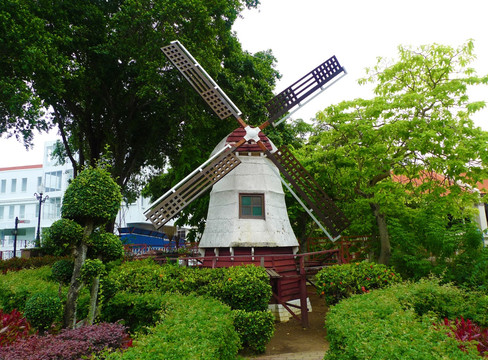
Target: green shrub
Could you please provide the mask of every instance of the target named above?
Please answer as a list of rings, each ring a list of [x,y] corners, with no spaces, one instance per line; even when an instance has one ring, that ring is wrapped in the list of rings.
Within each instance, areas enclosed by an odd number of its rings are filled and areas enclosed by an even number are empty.
[[[224,281],[217,297],[233,309],[239,309],[247,311],[263,311],[268,308],[268,304],[272,294],[271,286],[269,282],[269,278],[264,268],[251,265],[247,265],[228,268],[227,277]]]
[[[26,300],[24,315],[31,325],[42,332],[46,330],[54,323],[59,320],[61,316],[62,306],[60,299],[55,295],[47,293],[36,293]]]
[[[86,259],[81,269],[80,277],[82,281],[86,284],[90,284],[92,280],[103,273],[105,267],[102,261],[98,259]]]
[[[265,351],[267,343],[269,342],[273,335],[275,330],[274,323],[275,322],[274,315],[268,311],[256,311],[248,312],[241,310],[233,310],[234,322],[235,329],[239,335],[243,347],[250,349],[256,352],[261,353]]]
[[[88,251],[90,257],[100,256],[104,262],[108,262],[113,261],[120,259],[124,256],[124,249],[121,241],[119,237],[113,233],[101,232],[97,231],[90,235],[90,247]]]
[[[458,343],[455,339],[448,337],[444,331],[438,331],[433,324],[441,322],[444,315],[449,314],[453,319],[464,314],[473,304],[468,304],[469,296],[453,286],[447,285],[440,285],[438,279],[429,279],[416,283],[408,283],[398,284],[359,296],[353,296],[340,302],[336,305],[331,307],[326,319],[327,336],[330,346],[329,350],[326,354],[325,359],[353,359],[357,360],[364,359],[477,359],[476,352],[465,353],[458,348]],[[481,310],[487,312],[488,308]],[[456,311],[460,312],[454,315]]]
[[[107,359],[179,359],[224,360],[236,359],[240,344],[238,335],[234,328],[231,311],[229,307],[214,299],[195,296],[187,296],[172,294],[165,294],[163,302],[163,311],[161,311],[161,322],[151,329],[149,334],[138,337],[134,342],[134,346],[122,353],[107,354]]]
[[[101,315],[102,321],[113,322],[120,322],[129,328],[131,333],[141,332],[147,327],[154,326],[159,319],[163,303],[164,295],[160,293],[151,293],[137,294],[120,291],[103,306]]]
[[[371,290],[382,288],[396,283],[401,282],[401,278],[393,269],[380,264],[365,262],[340,265],[336,265],[322,269],[316,276],[317,284],[317,290],[320,295],[325,295],[326,304],[332,305],[337,303],[341,300],[349,297],[355,294],[367,293]]]

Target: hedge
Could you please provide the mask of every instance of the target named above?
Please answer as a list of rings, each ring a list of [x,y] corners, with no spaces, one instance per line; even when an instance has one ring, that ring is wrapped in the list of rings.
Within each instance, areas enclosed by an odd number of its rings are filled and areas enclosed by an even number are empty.
[[[240,347],[239,337],[234,327],[230,308],[215,299],[192,295],[186,296],[169,293],[163,296],[163,306],[160,315],[161,322],[149,330],[149,334],[141,335],[135,339],[133,347],[122,353],[118,352],[107,355],[107,359],[141,360],[148,359],[173,359],[216,360],[223,359],[228,360],[237,358],[237,353]]]
[[[444,317],[452,319],[461,316],[469,318],[481,326],[486,326],[486,314],[488,310],[488,297],[470,295],[451,285],[440,285],[437,279],[426,279],[416,283],[406,283],[394,285],[390,288],[378,290],[346,299],[331,307],[326,319],[327,338],[331,347],[324,358],[330,360],[345,359],[477,359],[476,351],[464,352],[458,348],[459,343],[453,337],[448,337],[445,331],[438,331],[434,325],[442,322]]]

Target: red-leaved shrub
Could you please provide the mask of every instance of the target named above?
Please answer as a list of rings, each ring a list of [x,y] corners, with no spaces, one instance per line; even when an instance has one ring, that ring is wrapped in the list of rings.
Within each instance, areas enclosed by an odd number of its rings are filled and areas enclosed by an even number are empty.
[[[128,335],[124,326],[116,323],[102,323],[95,325],[87,326],[76,329],[68,330],[62,330],[59,334],[55,335],[49,334],[45,336],[34,335],[28,338],[19,340],[8,347],[0,348],[0,359],[9,360],[28,360],[43,359],[47,360],[56,359],[73,360],[99,353],[105,349],[123,349],[131,346],[131,340]]]
[[[19,339],[28,337],[31,332],[31,326],[27,320],[23,316],[20,312],[15,309],[8,313],[4,313],[2,309],[0,309],[0,348],[7,346],[13,343]]]
[[[465,320],[462,316],[460,321],[458,318],[454,322],[450,321],[445,317],[443,325],[450,329],[449,336],[454,336],[458,341],[462,342],[477,341],[477,348],[481,356],[488,355],[488,329],[482,329],[477,325],[469,320]],[[459,348],[463,350],[466,349],[464,345],[460,343]]]

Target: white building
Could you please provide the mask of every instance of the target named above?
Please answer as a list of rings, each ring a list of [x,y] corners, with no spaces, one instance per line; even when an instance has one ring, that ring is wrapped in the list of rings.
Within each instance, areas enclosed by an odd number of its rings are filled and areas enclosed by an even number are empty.
[[[15,218],[19,218],[16,248],[16,256],[21,257],[21,249],[34,247],[37,233],[40,223],[40,230],[50,227],[52,223],[61,217],[61,204],[64,192],[73,176],[73,171],[71,164],[59,165],[56,160],[52,160],[51,155],[56,142],[46,142],[44,146],[44,155],[42,164],[26,166],[0,168],[0,259],[7,259],[13,257],[14,245]],[[140,198],[134,203],[129,205],[123,205],[116,219],[116,228],[130,226],[143,227],[152,226],[145,218],[143,214],[149,203],[148,199]],[[42,192],[42,200],[46,199],[41,206],[41,216],[39,222],[39,199],[33,194]]]

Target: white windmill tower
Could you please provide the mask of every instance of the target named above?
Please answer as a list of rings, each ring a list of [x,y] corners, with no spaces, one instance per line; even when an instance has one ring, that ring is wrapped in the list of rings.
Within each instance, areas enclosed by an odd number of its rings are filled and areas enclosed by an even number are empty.
[[[217,146],[209,159],[152,204],[144,214],[158,230],[196,198],[212,187],[206,226],[199,245],[201,252],[207,256],[224,256],[250,255],[249,259],[268,254],[294,254],[299,246],[289,222],[282,185],[290,191],[330,240],[335,241],[349,223],[340,209],[335,206],[331,200],[287,148],[283,146],[277,149],[261,131],[269,125],[276,126],[293,114],[299,107],[304,105],[347,73],[334,56],[324,62],[268,102],[268,120],[258,127],[251,127],[244,122],[240,111],[192,56],[181,43],[175,41],[161,49],[173,64],[222,120],[232,115],[240,126]],[[276,297],[281,304],[297,295],[290,292],[283,296],[278,293]],[[287,267],[296,272],[294,261],[292,256]],[[222,263],[218,266],[230,266],[236,263]]]

